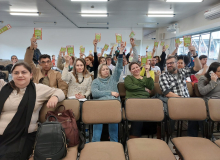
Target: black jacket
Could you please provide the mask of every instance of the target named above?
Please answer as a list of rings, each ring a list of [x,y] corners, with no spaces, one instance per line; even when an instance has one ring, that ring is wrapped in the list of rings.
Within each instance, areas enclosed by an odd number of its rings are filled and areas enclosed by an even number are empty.
[[[39,49],[35,49],[37,50],[34,50],[33,62],[36,64],[38,64],[39,57],[41,56],[41,53]]]

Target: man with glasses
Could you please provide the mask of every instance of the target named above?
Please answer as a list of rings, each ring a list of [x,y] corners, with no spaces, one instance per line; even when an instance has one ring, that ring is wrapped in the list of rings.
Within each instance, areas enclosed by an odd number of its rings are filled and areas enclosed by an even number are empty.
[[[44,54],[39,57],[39,62],[40,67],[36,67],[34,62],[33,61],[34,49],[36,44],[36,40],[34,36],[31,39],[31,46],[27,48],[25,56],[24,61],[29,64],[32,70],[33,76],[33,82],[39,84],[37,83],[41,83],[43,84],[54,88],[58,88],[62,90],[66,96],[68,87],[67,83],[62,80],[61,77],[61,73],[57,71],[51,69],[52,65],[51,59],[50,55]]]
[[[167,71],[160,76],[159,80],[159,84],[162,91],[165,96],[169,98],[172,97],[190,97],[186,82],[186,78],[193,74],[197,73],[202,67],[194,46],[190,46],[189,49],[193,56],[195,65],[193,66],[195,67],[191,68],[186,67],[178,70],[177,67],[177,58],[174,56],[169,56],[166,61]],[[198,136],[198,130],[196,125],[199,123],[195,121],[189,121],[188,124],[188,136],[192,136],[194,137]],[[202,127],[201,124],[200,127]]]

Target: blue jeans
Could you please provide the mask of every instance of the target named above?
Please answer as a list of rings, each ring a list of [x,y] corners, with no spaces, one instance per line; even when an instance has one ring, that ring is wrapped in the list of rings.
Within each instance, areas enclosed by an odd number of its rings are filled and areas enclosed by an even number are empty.
[[[199,128],[199,126],[203,135],[204,124],[204,121],[188,121],[188,136],[194,137],[198,137]]]
[[[94,124],[93,127],[93,135],[92,142],[96,142],[100,141],[102,132],[103,124]],[[108,124],[109,129],[110,141],[118,142],[118,124]]]

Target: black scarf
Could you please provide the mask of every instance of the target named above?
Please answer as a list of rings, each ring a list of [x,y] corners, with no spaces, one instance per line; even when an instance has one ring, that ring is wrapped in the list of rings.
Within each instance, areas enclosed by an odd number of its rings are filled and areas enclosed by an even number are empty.
[[[19,105],[16,113],[11,121],[6,128],[2,136],[0,136],[0,157],[3,156],[3,157],[20,159],[22,151],[25,146],[24,145],[26,141],[28,134],[28,130],[35,105],[36,97],[36,93],[35,84],[31,81],[27,87],[23,97]],[[12,93],[13,89],[9,83],[7,83],[2,89],[0,92],[0,114],[1,114],[5,101],[7,100],[11,93]]]

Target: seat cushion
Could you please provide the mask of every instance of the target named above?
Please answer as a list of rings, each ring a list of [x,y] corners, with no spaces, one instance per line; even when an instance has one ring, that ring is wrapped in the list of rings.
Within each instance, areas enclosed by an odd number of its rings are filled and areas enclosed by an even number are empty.
[[[163,141],[158,139],[142,138],[134,138],[136,139],[131,139],[127,141],[127,145],[128,149],[129,160],[176,160],[173,154],[167,144]]]
[[[215,141],[213,142],[218,145],[220,148],[220,139]]]
[[[181,154],[183,156],[184,160],[219,160],[220,158],[220,148],[208,139],[197,137],[176,137],[178,138],[173,138],[172,141],[175,146]]]
[[[68,148],[68,151],[66,157],[61,160],[76,160],[77,159],[78,149],[78,144],[77,146]],[[29,160],[34,160],[32,156]]]
[[[121,144],[117,142],[89,142],[91,143],[87,143],[83,149],[80,154],[80,160],[125,160],[125,156],[122,144]]]
[[[77,159],[78,149],[78,144],[77,146],[68,148],[66,157],[61,160],[76,160]]]

